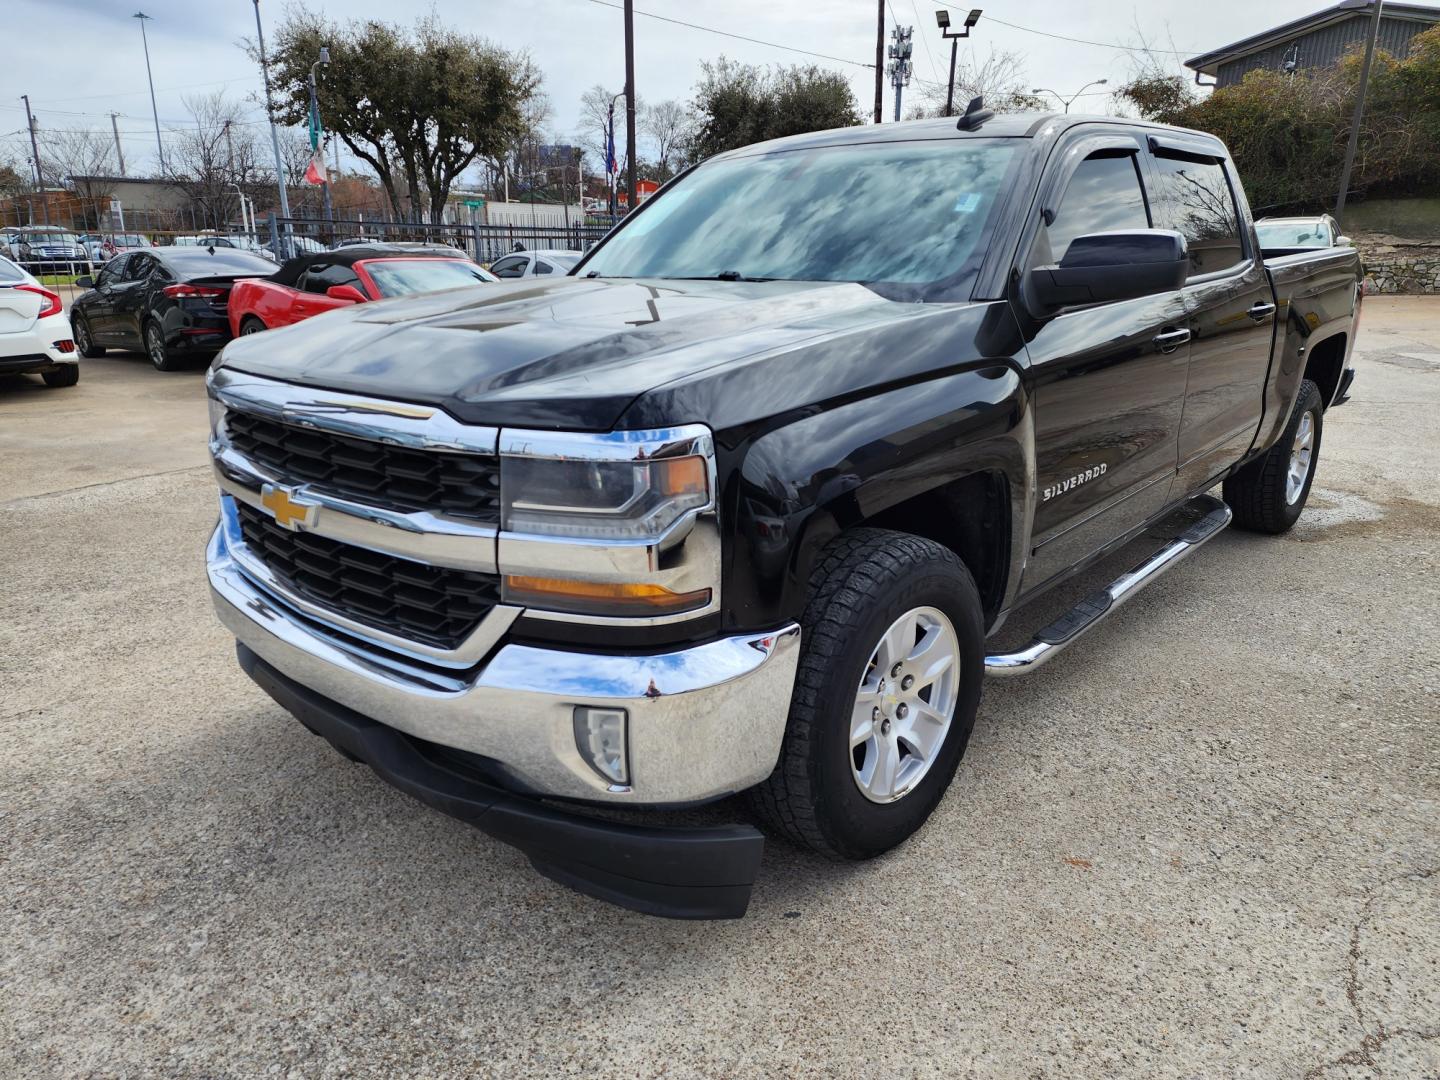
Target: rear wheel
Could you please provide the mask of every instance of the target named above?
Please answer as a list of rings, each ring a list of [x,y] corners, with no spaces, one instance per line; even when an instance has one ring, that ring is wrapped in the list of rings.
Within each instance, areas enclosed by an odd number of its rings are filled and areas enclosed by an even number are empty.
[[[78,384],[79,372],[79,364],[66,364],[41,374],[47,386],[54,388],[70,387]]]
[[[240,335],[245,336],[263,332],[267,329],[264,323],[257,316],[245,316],[241,323],[239,331]]]
[[[971,575],[954,554],[937,543],[904,533],[860,528],[842,536],[828,548],[811,579],[810,597],[802,622],[802,652],[787,730],[775,771],[753,794],[758,813],[768,824],[794,841],[835,859],[869,859],[903,842],[924,823],[947,789],[967,744],[978,706],[983,670],[982,608]]]
[[[1316,383],[1308,379],[1302,381],[1292,415],[1282,435],[1270,450],[1238,471],[1223,483],[1223,497],[1232,510],[1236,526],[1250,531],[1278,534],[1288,531],[1298,519],[1308,498],[1318,461],[1323,424],[1323,400]]]
[[[157,322],[151,321],[146,323],[144,333],[146,352],[153,366],[160,371],[175,371],[181,366],[181,362],[166,346],[162,329]]]
[[[83,317],[77,317],[72,322],[72,334],[77,350],[82,357],[89,358],[98,358],[105,354],[105,348],[94,343],[87,320]]]

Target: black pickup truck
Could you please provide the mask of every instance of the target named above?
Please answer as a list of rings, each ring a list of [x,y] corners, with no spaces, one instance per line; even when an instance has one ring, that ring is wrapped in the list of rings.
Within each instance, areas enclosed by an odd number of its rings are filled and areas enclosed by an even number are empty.
[[[676,827],[666,811],[745,793],[762,825],[834,859],[866,859],[905,841],[944,796],[972,730],[984,677],[1030,673],[1227,525],[1280,534],[1302,513],[1315,471],[1326,410],[1346,399],[1359,300],[1358,256],[1347,247],[1266,260],[1226,147],[1206,134],[1107,118],[991,115],[973,108],[964,117],[805,134],[716,156],[673,181],[590,252],[572,274],[364,304],[228,345],[208,377],[221,514],[206,556],[216,607],[250,676],[305,725],[403,790],[523,850],[542,873],[590,894],[657,915],[731,918],[745,912],[764,840],[752,823]],[[1175,525],[1155,554],[1008,653],[987,650],[987,638],[1032,599],[1164,521]]]

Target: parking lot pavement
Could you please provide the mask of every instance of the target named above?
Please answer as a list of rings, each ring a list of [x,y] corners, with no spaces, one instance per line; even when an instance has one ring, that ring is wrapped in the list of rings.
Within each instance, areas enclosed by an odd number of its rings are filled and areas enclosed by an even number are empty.
[[[582,1076],[1413,1077],[1440,1073],[1440,537],[1440,302],[1373,299],[1367,303],[1355,400],[1327,417],[1316,491],[1299,527],[1282,539],[1227,533],[1037,675],[987,686],[976,733],[951,791],[923,833],[892,854],[864,865],[835,866],[771,842],[749,916],[735,923],[667,923],[605,906],[537,877],[518,854],[402,796],[310,736],[242,677],[207,600],[200,555],[216,501],[203,459],[205,411],[199,374],[156,374],[139,357],[88,362],[74,391],[0,380],[0,893],[0,1076]]]

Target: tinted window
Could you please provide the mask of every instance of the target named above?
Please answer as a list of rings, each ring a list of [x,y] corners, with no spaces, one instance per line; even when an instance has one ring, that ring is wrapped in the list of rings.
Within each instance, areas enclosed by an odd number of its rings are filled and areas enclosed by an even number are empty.
[[[133,254],[129,259],[124,273],[121,280],[128,281],[134,281],[141,280],[148,276],[158,263],[151,256],[144,254]]]
[[[439,259],[384,259],[364,262],[363,266],[382,298],[452,288],[494,280],[481,267],[468,261]]]
[[[587,273],[619,277],[711,278],[724,273],[770,279],[861,282],[880,287],[885,294],[915,300],[956,294],[977,269],[990,212],[1004,191],[1004,179],[1021,139],[948,139],[760,153],[708,162],[668,187],[622,223],[585,265]]]
[[[534,274],[549,274],[553,272],[553,267],[548,263],[539,259],[535,260]]]
[[[493,264],[490,269],[492,273],[501,278],[515,278],[523,275],[528,258],[524,256],[509,256],[499,260]]]
[[[1173,227],[1186,237],[1191,262],[1190,277],[1231,268],[1244,260],[1236,203],[1223,164],[1212,161],[1194,161],[1156,156],[1155,163]]]
[[[164,262],[181,280],[212,275],[225,275],[268,276],[276,270],[275,264],[259,256],[233,249],[217,248],[212,256],[207,249],[170,248],[165,251]]]
[[[1060,261],[1076,237],[1093,233],[1123,230],[1148,229],[1150,223],[1135,154],[1103,154],[1089,157],[1080,164],[1069,181],[1050,225],[1042,228],[1032,265],[1042,265]]]
[[[129,255],[120,255],[104,264],[96,280],[97,285],[107,285],[113,283],[121,278],[129,261],[133,257]]]
[[[5,258],[0,258],[0,281],[10,282],[24,280],[24,274],[16,264]]]

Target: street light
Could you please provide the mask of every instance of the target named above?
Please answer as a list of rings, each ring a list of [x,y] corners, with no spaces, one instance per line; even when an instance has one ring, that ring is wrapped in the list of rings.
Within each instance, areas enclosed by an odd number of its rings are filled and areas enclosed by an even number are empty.
[[[1064,110],[1067,114],[1071,104],[1081,96],[1092,86],[1105,85],[1109,82],[1103,78],[1086,84],[1078,91],[1067,99],[1056,91],[1045,88],[1032,88],[1034,94],[1047,93],[1051,94],[1064,105]]]
[[[161,176],[165,175],[166,169],[163,154],[155,95],[148,51],[148,38],[144,24],[152,18],[141,11],[131,16],[140,21],[142,32],[142,40],[147,70],[147,78],[152,105],[152,116],[154,121]]]
[[[333,221],[333,215],[328,177],[324,171],[323,155],[320,151],[321,124],[318,104],[316,67],[330,65],[330,56],[328,46],[321,46],[319,54],[319,59],[311,65],[309,75],[310,121],[312,153],[319,156],[322,167],[323,182],[322,187],[324,214],[328,221]]]
[[[942,33],[942,39],[950,39],[952,43],[948,88],[944,115],[948,116],[953,115],[953,101],[958,40],[970,37],[970,31],[978,22],[982,14],[982,9],[971,9],[963,22],[963,32],[950,32],[951,21],[949,11],[942,8],[936,12],[937,23]]]

